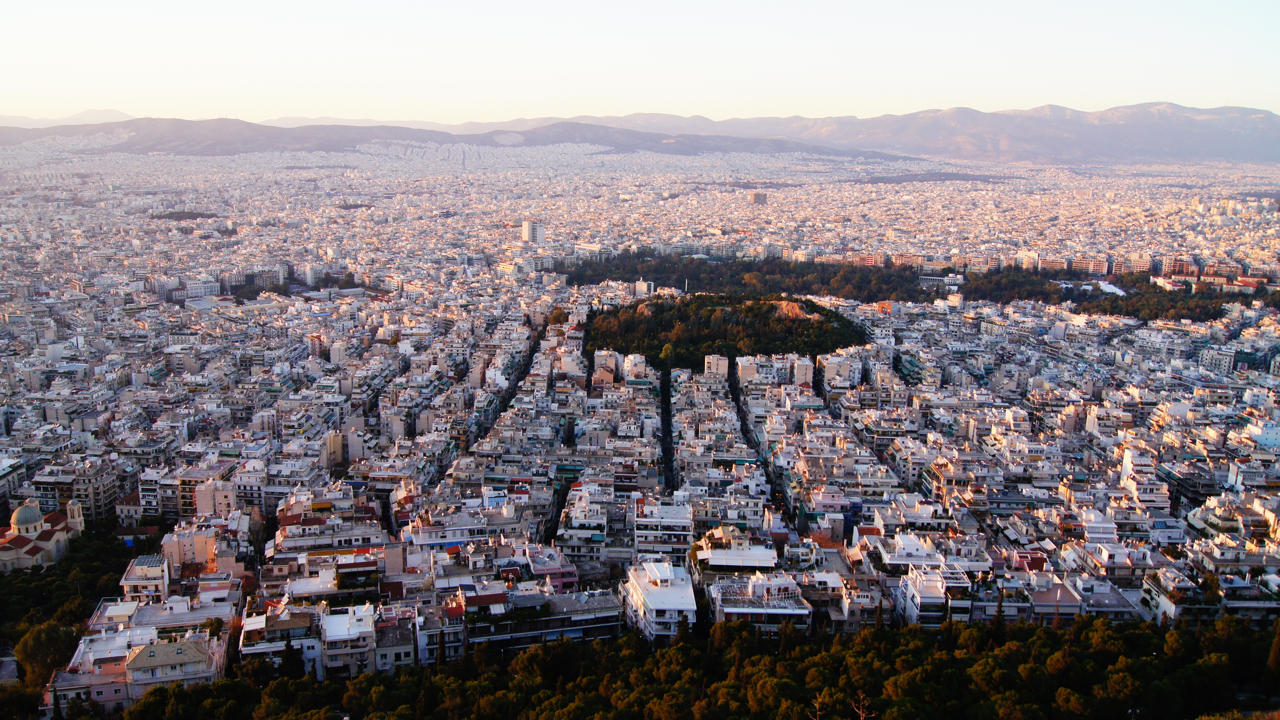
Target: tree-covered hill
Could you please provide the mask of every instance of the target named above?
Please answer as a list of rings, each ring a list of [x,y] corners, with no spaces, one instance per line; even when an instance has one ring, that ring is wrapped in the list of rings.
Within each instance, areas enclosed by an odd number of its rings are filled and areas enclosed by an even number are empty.
[[[653,364],[702,370],[704,355],[719,354],[728,356],[793,352],[807,356],[865,343],[865,334],[859,326],[836,313],[809,301],[779,296],[764,298],[695,294],[678,298],[658,297],[593,315],[589,321],[586,335],[588,352],[605,348],[624,353],[643,353]]]

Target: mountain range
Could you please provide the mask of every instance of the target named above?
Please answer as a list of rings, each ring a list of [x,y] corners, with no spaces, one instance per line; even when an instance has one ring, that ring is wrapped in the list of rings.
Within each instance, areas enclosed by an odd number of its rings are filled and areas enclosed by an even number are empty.
[[[896,155],[813,144],[778,138],[656,133],[584,123],[562,121],[518,131],[502,130],[465,134],[389,125],[306,125],[295,127],[281,127],[230,119],[195,120],[139,118],[116,122],[35,128],[0,127],[0,147],[48,137],[77,137],[106,136],[101,150],[129,153],[166,153],[188,155],[229,155],[257,152],[306,151],[354,151],[367,144],[382,142],[456,144],[503,147],[585,144],[602,146],[616,152],[651,152],[679,155],[725,152],[765,154],[802,153],[833,156],[898,159]]]
[[[113,122],[131,119],[131,115],[115,110],[88,110],[70,116],[59,118],[36,118],[23,116],[5,115],[0,115],[0,126],[9,126],[27,128],[41,128],[65,125]]]
[[[603,146],[617,152],[649,151],[672,154],[717,152],[794,153],[885,158],[904,155],[975,161],[1073,163],[1200,162],[1280,162],[1280,116],[1266,110],[1232,107],[1197,109],[1166,103],[1146,103],[1087,113],[1059,106],[995,112],[958,108],[874,117],[767,117],[718,120],[662,114],[529,118],[493,123],[442,124],[412,121],[391,123],[331,118],[277,118],[258,124],[226,119],[200,121],[142,118],[103,123],[0,128],[0,145],[52,135],[120,134],[121,140],[109,149],[127,152],[168,152],[184,154],[227,154],[273,150],[348,150],[364,143],[382,141],[461,143],[496,146],[586,143]],[[0,115],[0,125],[23,125]]]

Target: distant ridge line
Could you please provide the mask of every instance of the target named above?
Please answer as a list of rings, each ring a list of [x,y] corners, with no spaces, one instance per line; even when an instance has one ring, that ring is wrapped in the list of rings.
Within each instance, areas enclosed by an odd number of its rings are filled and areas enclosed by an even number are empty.
[[[586,144],[602,146],[616,152],[646,151],[674,155],[733,152],[761,154],[795,153],[894,160],[903,158],[895,155],[774,138],[758,138],[710,135],[653,133],[586,123],[559,122],[523,131],[496,130],[482,133],[463,134],[387,125],[308,125],[288,128],[253,123],[235,119],[190,120],[167,118],[138,118],[116,122],[33,128],[0,127],[0,147],[48,137],[80,137],[118,133],[120,141],[106,144],[103,150],[128,153],[163,153],[218,156],[257,152],[302,151],[352,151],[365,144],[376,142],[402,142],[474,145],[504,147]]]
[[[618,116],[580,116],[569,118],[523,118],[500,122],[449,124],[318,118],[278,118],[259,123],[225,119],[198,121],[147,118],[36,128],[0,127],[0,143],[9,144],[47,135],[118,131],[133,134],[114,149],[126,152],[169,152],[202,155],[272,150],[349,149],[360,142],[387,140],[488,145],[543,145],[578,142],[603,145],[619,152],[648,151],[679,155],[714,152],[797,153],[888,159],[901,155],[977,161],[1079,163],[1192,162],[1216,161],[1280,163],[1280,117],[1270,111],[1242,107],[1194,108],[1163,102],[1152,102],[1088,112],[1055,105],[987,113],[969,108],[931,109],[908,114],[871,117],[766,117],[713,120],[705,117],[647,113]]]

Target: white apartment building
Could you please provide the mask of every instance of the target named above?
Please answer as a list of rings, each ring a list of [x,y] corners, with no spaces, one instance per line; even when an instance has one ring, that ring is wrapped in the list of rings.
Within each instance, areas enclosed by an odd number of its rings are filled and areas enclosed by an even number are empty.
[[[676,498],[676,502],[659,504],[637,497],[634,506],[634,535],[636,559],[653,558],[664,556],[677,563],[683,563],[693,542],[693,509],[686,499]]]
[[[627,581],[620,588],[628,622],[651,641],[659,637],[674,637],[682,618],[691,626],[696,621],[696,608],[691,577],[683,567],[673,565],[668,561],[649,561],[628,568]]]

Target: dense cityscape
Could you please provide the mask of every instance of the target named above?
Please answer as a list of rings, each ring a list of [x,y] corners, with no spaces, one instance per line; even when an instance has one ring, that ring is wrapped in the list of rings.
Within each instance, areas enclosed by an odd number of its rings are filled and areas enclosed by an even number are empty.
[[[1274,165],[1044,166],[792,154],[607,152],[590,144],[506,148],[378,142],[354,152],[279,152],[213,156],[105,152],[109,137],[48,138],[0,148],[0,491],[10,526],[0,544],[3,581],[55,576],[77,561],[116,562],[104,583],[83,571],[67,605],[16,609],[0,632],[13,651],[0,670],[29,688],[40,718],[160,712],[163,692],[236,678],[308,677],[314,685],[376,683],[368,674],[462,667],[476,658],[548,657],[602,639],[642,654],[691,643],[852,642],[867,632],[948,633],[1060,630],[1092,620],[1174,634],[1233,627],[1263,649],[1252,690],[1166,714],[1267,706],[1280,673],[1280,306],[1280,173]],[[638,256],[746,267],[755,262],[859,266],[909,274],[921,301],[817,295],[790,298],[749,275],[742,281],[791,321],[842,317],[865,343],[754,354],[741,343],[690,360],[678,346],[655,352],[610,345],[599,319],[625,309],[634,317],[708,289],[617,273],[601,282],[570,282],[574,268]],[[1097,299],[1154,289],[1178,297],[1209,298],[1210,320],[1081,312],[1079,301],[976,300],[965,286],[1013,269]],[[702,716],[920,717],[888,689],[850,709],[802,693],[790,708],[704,709]],[[729,323],[730,299],[697,315],[707,328]],[[1112,657],[1098,672],[1139,675]],[[76,554],[93,541],[116,556]],[[1095,697],[1134,706],[1138,694]]]

